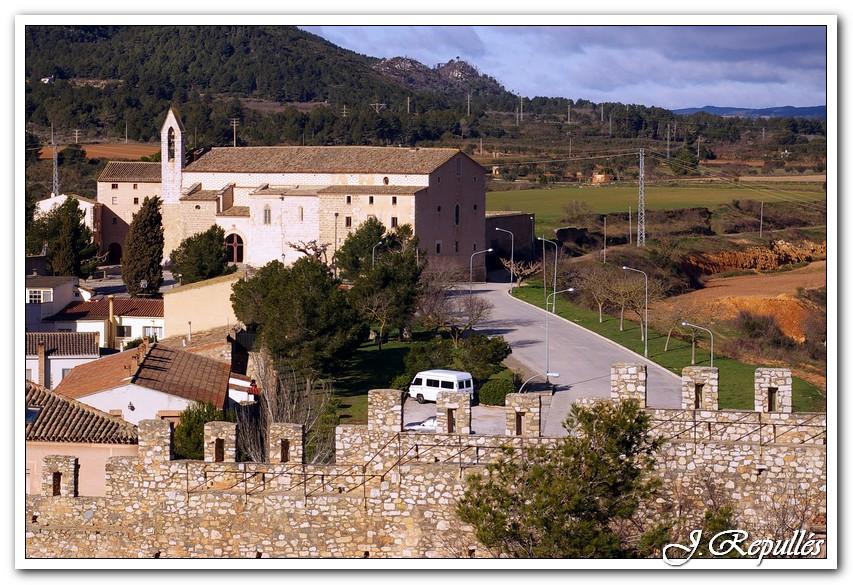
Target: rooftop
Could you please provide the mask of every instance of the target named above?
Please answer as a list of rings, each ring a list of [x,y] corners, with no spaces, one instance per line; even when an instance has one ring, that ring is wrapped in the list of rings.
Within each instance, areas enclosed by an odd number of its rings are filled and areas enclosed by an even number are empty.
[[[250,217],[250,210],[248,206],[233,206],[221,212],[217,213],[217,216],[224,217]]]
[[[451,148],[418,148],[351,146],[306,147],[299,146],[266,146],[262,147],[223,147],[213,148],[188,165],[184,172],[288,173],[377,173],[400,174],[428,174],[444,164],[461,151]]]
[[[137,429],[133,424],[66,397],[45,390],[42,386],[28,382],[26,388],[26,405],[28,412],[26,427],[26,441],[88,443],[129,444],[137,444]]]
[[[37,356],[39,343],[44,343],[46,355],[57,356],[99,356],[99,348],[98,337],[95,332],[26,332],[26,356]]]
[[[119,161],[109,161],[98,178],[98,182],[127,182],[150,183],[159,183],[161,180],[161,165],[159,162]]]
[[[97,300],[87,301],[75,301],[48,319],[56,321],[101,320],[109,317],[109,298],[102,298]],[[113,302],[114,310],[114,315],[126,317],[141,317],[162,318],[164,315],[162,299],[123,298],[114,298]]]
[[[31,288],[50,289],[69,283],[77,284],[80,280],[76,277],[72,276],[53,276],[27,275],[25,279],[25,284],[26,288]]]
[[[327,187],[318,191],[319,194],[351,194],[355,195],[360,194],[391,195],[411,195],[427,189],[426,186],[385,185],[384,185],[336,185]]]

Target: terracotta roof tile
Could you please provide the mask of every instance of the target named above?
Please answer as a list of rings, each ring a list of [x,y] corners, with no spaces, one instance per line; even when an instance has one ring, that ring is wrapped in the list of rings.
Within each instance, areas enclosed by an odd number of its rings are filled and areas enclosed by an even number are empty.
[[[122,182],[157,183],[161,182],[161,164],[158,162],[143,162],[109,161],[98,178],[98,182]]]
[[[97,333],[92,332],[26,332],[26,356],[37,356],[38,344],[44,342],[46,354],[54,356],[99,356],[99,346]]]
[[[335,185],[320,189],[318,193],[323,195],[328,194],[365,194],[388,195],[410,195],[427,190],[426,186],[379,185],[376,186],[362,185]]]
[[[213,148],[188,165],[184,172],[301,173],[378,173],[401,174],[429,174],[461,151],[450,148],[412,148],[390,147],[347,146],[311,147],[289,146]]]
[[[248,206],[233,206],[217,214],[218,216],[225,217],[250,217],[250,210]]]
[[[109,318],[109,298],[103,298],[95,301],[74,301],[56,314],[49,318],[49,320],[60,321],[92,320]],[[164,314],[162,299],[120,298],[114,298],[114,312],[116,316],[162,318]]]
[[[69,282],[76,284],[79,282],[79,278],[72,276],[53,276],[27,275],[25,279],[25,284],[26,288],[45,288],[43,289],[53,288]]]
[[[219,196],[219,190],[196,190],[180,197],[180,201],[216,201]]]
[[[106,390],[125,385],[131,382],[132,377],[136,369],[132,359],[134,355],[140,356],[143,351],[140,347],[103,357],[75,367],[65,376],[54,390],[54,392],[63,396],[76,399]]]
[[[30,422],[26,423],[26,441],[89,443],[137,444],[137,427],[119,417],[114,417],[87,405],[46,390],[37,384],[27,383],[26,396],[26,405]]]

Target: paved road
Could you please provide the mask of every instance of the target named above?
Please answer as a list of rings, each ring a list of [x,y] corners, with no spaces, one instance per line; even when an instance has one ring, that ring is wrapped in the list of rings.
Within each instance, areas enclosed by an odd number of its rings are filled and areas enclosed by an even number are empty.
[[[551,314],[549,318],[550,356],[550,370],[561,374],[559,378],[551,378],[556,387],[550,410],[546,415],[544,433],[551,436],[566,434],[561,424],[575,399],[581,397],[608,397],[610,392],[610,364],[617,362],[647,362],[649,375],[647,398],[648,406],[663,408],[678,408],[680,404],[680,378],[662,367],[575,324]],[[532,373],[545,371],[546,366],[544,336],[545,311],[512,297],[507,292],[510,285],[502,283],[483,283],[474,285],[474,294],[481,294],[493,304],[492,318],[477,329],[491,335],[503,335],[512,347],[513,357]]]

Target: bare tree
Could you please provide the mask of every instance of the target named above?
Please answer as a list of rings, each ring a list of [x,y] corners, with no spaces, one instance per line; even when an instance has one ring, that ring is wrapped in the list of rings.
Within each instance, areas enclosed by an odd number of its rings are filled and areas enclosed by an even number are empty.
[[[501,262],[506,270],[513,272],[516,284],[520,285],[529,278],[536,274],[540,273],[542,269],[542,263],[539,261],[515,261],[513,262],[508,259],[500,258]]]
[[[661,282],[651,277],[648,281],[648,298],[646,295],[646,289],[644,279],[634,279],[634,285],[627,287],[625,301],[625,307],[632,311],[638,318],[641,324],[641,340],[644,340],[645,324],[646,303],[650,304],[657,300],[664,298],[664,288]]]
[[[387,289],[380,289],[374,291],[368,295],[360,298],[355,304],[358,311],[363,315],[367,317],[369,322],[375,322],[378,326],[378,349],[381,351],[386,328],[396,312],[396,300],[393,292]]]
[[[604,306],[612,301],[612,292],[610,288],[610,281],[613,272],[601,264],[593,263],[578,272],[579,286],[592,297],[598,308],[599,318],[599,323],[603,323],[603,312]]]
[[[287,245],[297,251],[302,253],[307,256],[321,260],[325,263],[328,263],[327,256],[327,251],[329,244],[321,243],[317,240],[288,242]]]
[[[300,376],[275,359],[266,349],[250,355],[256,374],[256,382],[262,392],[254,405],[242,406],[237,409],[238,439],[242,450],[252,461],[261,462],[266,460],[267,437],[270,424],[278,422],[302,424],[307,438],[306,450],[312,463],[330,461],[334,452],[334,423],[328,425],[330,409],[334,407],[332,387],[328,382]]]
[[[467,333],[483,322],[489,319],[492,309],[492,304],[486,299],[474,294],[453,295],[449,300],[445,326],[449,330],[454,346],[458,346],[460,339]]]

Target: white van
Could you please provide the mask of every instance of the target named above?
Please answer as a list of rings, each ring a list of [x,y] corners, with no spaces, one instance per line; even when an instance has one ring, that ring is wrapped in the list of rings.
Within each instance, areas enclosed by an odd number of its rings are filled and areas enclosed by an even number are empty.
[[[474,399],[474,386],[471,374],[466,372],[436,369],[418,372],[410,385],[408,393],[410,397],[415,398],[420,404],[429,401],[435,402],[439,391],[453,391],[470,394],[469,399]]]

